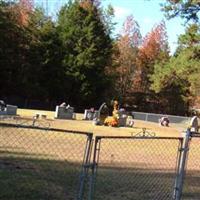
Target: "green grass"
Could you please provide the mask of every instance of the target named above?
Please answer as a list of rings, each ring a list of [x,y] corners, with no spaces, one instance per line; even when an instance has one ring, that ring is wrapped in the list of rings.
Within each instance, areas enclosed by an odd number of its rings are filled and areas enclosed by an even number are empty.
[[[87,137],[84,135],[65,133],[50,131],[38,130],[23,128],[18,128],[0,127],[0,200],[74,200],[76,199],[79,182],[80,173],[82,168],[82,163]]]
[[[1,188],[0,199],[3,200],[35,200],[44,199],[61,200],[68,199],[70,200],[75,199],[77,193],[77,189],[80,172],[80,165],[72,163],[61,161],[46,160],[32,159],[26,159],[15,157],[10,158],[1,157],[0,168],[0,190]]]
[[[97,200],[114,200],[112,199],[119,200],[152,200],[156,199],[163,200],[172,200],[172,193],[174,181],[174,172],[172,171],[151,170],[147,170],[135,168],[122,168],[108,167],[110,168],[101,167],[98,172],[97,178],[96,189],[95,195]]]

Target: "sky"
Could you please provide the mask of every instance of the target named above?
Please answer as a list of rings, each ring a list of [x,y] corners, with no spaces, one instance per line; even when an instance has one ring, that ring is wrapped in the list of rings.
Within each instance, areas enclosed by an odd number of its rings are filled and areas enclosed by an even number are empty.
[[[160,4],[164,2],[164,0],[103,0],[104,4],[107,5],[110,3],[114,8],[115,12],[115,18],[114,20],[118,23],[116,27],[116,32],[118,33],[121,29],[124,21],[128,15],[132,15],[139,24],[140,26],[140,30],[142,34],[143,38],[148,32],[150,32],[154,25],[157,24],[163,20],[165,21],[166,25],[167,32],[170,49],[172,54],[173,54],[177,46],[177,42],[178,38],[179,35],[184,33],[185,29],[183,20],[179,18],[175,18],[170,20],[166,20],[164,16],[164,14],[161,10],[161,8]]]
[[[185,29],[183,20],[179,18],[175,18],[170,20],[166,20],[164,14],[161,10],[160,4],[165,2],[165,0],[101,0],[103,6],[105,7],[110,4],[113,6],[115,13],[114,21],[116,24],[114,34],[117,35],[122,28],[123,23],[128,15],[133,15],[134,19],[138,22],[140,26],[140,30],[143,37],[149,32],[150,32],[154,25],[164,20],[166,24],[168,39],[170,48],[172,55],[174,53],[177,46],[177,42],[179,34],[183,34]],[[40,4],[47,8],[48,4],[48,13],[55,16],[61,6],[69,0],[35,0],[35,2]]]

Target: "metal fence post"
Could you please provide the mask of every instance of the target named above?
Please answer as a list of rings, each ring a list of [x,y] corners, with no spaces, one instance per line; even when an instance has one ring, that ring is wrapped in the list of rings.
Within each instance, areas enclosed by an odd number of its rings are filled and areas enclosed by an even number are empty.
[[[90,166],[90,159],[92,148],[92,142],[93,134],[88,134],[88,137],[85,149],[83,161],[81,174],[80,177],[78,193],[77,200],[83,200],[84,196],[85,184],[88,174],[88,173]]]
[[[174,200],[181,200],[182,193],[183,189],[184,177],[185,176],[186,164],[189,151],[189,146],[191,135],[190,131],[191,130],[187,129],[183,142],[179,151],[180,151],[180,155],[178,165],[177,175],[175,184],[174,193]]]
[[[95,184],[97,173],[97,171],[99,159],[100,150],[101,138],[97,136],[95,139],[94,151],[93,158],[93,163],[91,165],[91,175],[90,179],[89,194],[88,198],[89,200],[93,200],[94,198],[95,188]]]

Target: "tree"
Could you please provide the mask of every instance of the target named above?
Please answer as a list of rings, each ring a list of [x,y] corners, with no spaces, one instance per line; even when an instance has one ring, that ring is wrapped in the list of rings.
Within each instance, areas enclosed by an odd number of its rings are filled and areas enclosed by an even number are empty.
[[[114,30],[114,25],[116,25],[117,24],[112,22],[114,15],[114,10],[111,4],[110,4],[105,8],[102,6],[101,1],[102,0],[78,0],[80,1],[80,5],[85,8],[87,9],[90,8],[91,5],[95,6],[96,8],[101,21],[104,23],[105,29],[107,34],[111,35],[113,30]]]
[[[25,26],[29,24],[28,23],[30,15],[33,11],[33,6],[34,8],[33,1],[34,0],[20,0],[16,7],[14,7],[14,11],[18,14],[18,19],[20,24]]]
[[[63,63],[65,67],[65,71],[66,75],[72,79],[69,91],[65,91],[69,94],[69,101],[73,102],[73,104],[81,105],[94,103],[102,100],[102,96],[107,86],[107,78],[105,74],[105,68],[109,63],[110,61],[112,45],[110,37],[107,33],[105,25],[102,21],[100,17],[99,13],[96,7],[89,1],[82,1],[81,4],[78,0],[70,3],[62,8],[59,14],[58,21],[58,28],[59,34],[64,46],[65,52]]]
[[[166,3],[162,4],[162,8],[165,13],[166,13],[166,17],[169,19],[179,16],[182,18],[186,19],[186,22],[192,21],[199,22],[199,18],[200,4],[199,0],[166,0]]]
[[[27,31],[23,25],[19,22],[16,11],[13,9],[19,5],[12,2],[2,2],[1,0],[0,5],[0,61],[1,59],[0,66],[0,70],[1,70],[0,74],[1,94],[3,97],[13,95],[11,96],[20,95],[24,93],[21,80],[23,71],[25,66],[27,62],[26,57],[27,54],[29,41]]]
[[[28,27],[31,33],[31,37],[32,39],[30,43],[29,60],[29,67],[27,68],[25,80],[26,84],[27,91],[31,89],[32,92],[29,91],[27,94],[28,99],[33,98],[39,99],[43,101],[49,101],[49,102],[61,100],[65,95],[65,91],[67,83],[65,81],[65,77],[66,79],[64,68],[62,65],[63,54],[62,47],[62,43],[60,39],[56,28],[54,24],[49,17],[45,16],[44,11],[37,8],[32,15]],[[48,78],[52,76],[54,78]]]
[[[174,57],[173,57],[167,62],[163,65],[155,65],[154,73],[151,77],[152,82],[153,80],[152,88],[154,91],[164,93],[168,92],[168,98],[175,97],[181,100],[175,104],[175,99],[168,104],[168,108],[173,105],[178,105],[176,104],[182,105],[182,115],[188,108],[190,102],[190,106],[195,103],[195,99],[199,96],[200,85],[198,79],[200,75],[200,70],[199,66],[200,56],[199,35],[200,37],[198,26],[194,25],[190,25],[187,29],[185,34],[179,37],[179,46],[178,51]],[[176,87],[176,92],[173,91]],[[179,113],[181,112],[179,109]],[[182,103],[179,102],[182,101]]]
[[[195,46],[199,45],[200,37],[200,28],[198,24],[190,24],[186,29],[186,30],[185,34],[181,34],[178,39],[178,47],[176,51],[176,54],[178,54],[178,52],[182,52],[180,51],[187,48],[191,48]]]
[[[132,15],[127,17],[123,25],[122,32],[117,41],[117,48],[118,50],[114,58],[116,66],[116,73],[117,77],[116,82],[116,87],[118,91],[121,101],[125,101],[126,97],[129,95],[132,90],[134,76],[135,72],[136,64],[136,59],[138,51],[138,48],[141,42],[141,36],[138,23],[134,19]]]
[[[21,1],[18,3],[12,2],[4,3],[6,2],[0,4],[0,55],[1,63],[0,72],[1,98],[7,97],[7,99],[14,103],[18,98],[20,102],[20,106],[24,106],[24,101],[28,102],[32,99],[42,103],[47,101],[53,103],[51,102],[61,101],[66,95],[65,90],[67,90],[67,79],[65,75],[65,71],[62,65],[63,56],[62,49],[62,44],[60,40],[55,26],[51,19],[45,16],[43,10],[37,8],[33,9],[28,6],[30,1]],[[25,13],[25,17],[19,18],[24,11]]]
[[[166,23],[162,22],[161,23],[154,27],[151,32],[146,35],[140,48],[139,51],[137,59],[137,66],[141,79],[141,91],[145,92],[149,92],[150,82],[151,82],[149,78],[152,74],[154,69],[154,65],[159,62],[161,63],[164,62],[169,59],[169,50],[165,24]]]

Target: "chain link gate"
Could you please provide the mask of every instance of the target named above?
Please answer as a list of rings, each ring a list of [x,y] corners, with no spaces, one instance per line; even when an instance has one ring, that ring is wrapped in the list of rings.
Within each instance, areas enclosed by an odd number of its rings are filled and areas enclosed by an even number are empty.
[[[93,163],[91,179],[90,195],[89,200],[130,200],[172,200],[174,197],[174,191],[177,186],[175,181],[178,174],[179,163],[183,142],[183,138],[159,137],[114,137],[98,136],[96,138],[94,148]]]
[[[0,123],[0,183],[1,187],[0,198],[2,200],[36,200],[40,199],[44,200],[48,199],[59,200],[76,200],[81,198],[88,172],[85,167],[88,165],[90,157],[92,144],[92,133],[55,129],[46,126],[47,121],[38,121],[33,124],[31,120],[9,119],[3,119]]]
[[[190,140],[188,145],[189,149],[188,158],[186,169],[186,173],[183,182],[184,180],[183,192],[181,200],[199,200],[200,198],[200,134],[192,133],[190,133]]]

